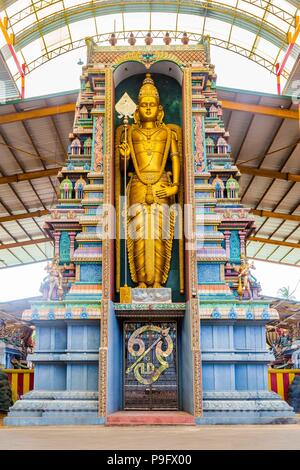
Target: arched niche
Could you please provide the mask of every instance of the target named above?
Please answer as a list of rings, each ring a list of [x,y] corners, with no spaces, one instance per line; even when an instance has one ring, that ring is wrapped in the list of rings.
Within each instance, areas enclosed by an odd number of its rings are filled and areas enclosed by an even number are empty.
[[[136,61],[127,61],[122,63],[115,69],[114,74],[114,82],[116,87],[123,81],[132,76],[137,75],[149,73],[166,75],[173,78],[182,86],[183,75],[182,71],[178,65],[174,62],[165,60],[161,60],[154,63],[148,69],[143,63]]]

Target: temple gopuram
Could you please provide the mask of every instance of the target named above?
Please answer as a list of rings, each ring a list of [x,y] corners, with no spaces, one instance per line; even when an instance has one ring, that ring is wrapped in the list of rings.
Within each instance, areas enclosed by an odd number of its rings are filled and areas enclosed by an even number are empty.
[[[34,388],[13,405],[5,421],[7,425],[119,424],[134,411],[143,419],[160,416],[162,424],[172,417],[172,424],[249,424],[294,422],[294,411],[276,394],[268,390],[268,364],[274,359],[266,346],[265,325],[279,316],[260,295],[260,285],[251,272],[253,265],[247,258],[246,245],[248,237],[255,232],[254,218],[249,208],[242,205],[239,196],[239,172],[231,157],[230,137],[222,119],[222,102],[217,98],[215,68],[211,62],[209,45],[205,38],[200,43],[191,45],[183,39],[181,45],[154,45],[136,46],[134,40],[127,46],[102,47],[87,39],[87,61],[83,68],[67,159],[58,174],[57,201],[46,221],[45,230],[54,242],[54,257],[48,264],[42,286],[43,299],[36,301],[22,316],[36,326],[36,348],[29,358],[35,366]]]

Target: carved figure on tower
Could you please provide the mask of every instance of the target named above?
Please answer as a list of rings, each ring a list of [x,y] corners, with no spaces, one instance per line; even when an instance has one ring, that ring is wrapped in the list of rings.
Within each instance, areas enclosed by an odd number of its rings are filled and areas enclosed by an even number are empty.
[[[56,255],[50,264],[49,262],[45,268],[48,274],[44,279],[40,289],[41,293],[42,291],[46,296],[47,300],[53,300],[57,299],[62,300],[64,291],[64,285],[63,275],[64,267],[59,265],[59,257]]]
[[[247,292],[250,300],[251,298],[252,300],[251,283],[251,269],[255,269],[253,262],[249,263],[249,262],[245,255],[241,255],[241,262],[240,266],[234,268],[238,273],[238,286],[237,291],[240,297],[241,300],[246,292]]]
[[[116,157],[120,163],[120,170],[126,171],[125,167],[131,162],[133,171],[128,174],[127,195],[127,248],[129,265],[132,281],[142,288],[160,288],[167,282],[170,266],[174,233],[175,213],[169,208],[175,201],[180,185],[181,128],[177,125],[164,123],[164,111],[161,105],[158,91],[149,73],[146,77],[139,91],[137,108],[134,114],[134,123],[127,128],[126,136],[123,126],[118,127],[116,133]],[[171,171],[167,171],[167,165],[170,160]]]

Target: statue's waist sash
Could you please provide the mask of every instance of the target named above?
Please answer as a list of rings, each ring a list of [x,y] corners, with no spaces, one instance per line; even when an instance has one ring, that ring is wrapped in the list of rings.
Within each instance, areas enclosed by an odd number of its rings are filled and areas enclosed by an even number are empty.
[[[161,182],[166,183],[170,182],[170,180],[166,172],[164,171],[161,176],[158,182],[157,179],[160,172],[159,170],[157,171],[144,171],[140,172],[142,182],[139,178],[136,173],[133,173],[131,179],[132,183],[134,181],[139,181],[144,184],[149,184],[153,185],[156,184],[160,184]]]
[[[147,184],[152,186],[150,187],[152,188],[151,193],[153,194],[154,202],[160,204],[169,204],[170,202],[169,198],[160,198],[156,197],[156,191],[160,189],[162,184],[168,186],[171,182],[169,177],[167,173],[163,172],[161,177],[159,181],[157,181],[158,172],[143,172],[142,175],[143,183],[134,172],[132,175],[128,185],[129,204],[141,203],[145,203],[146,199],[147,189]]]

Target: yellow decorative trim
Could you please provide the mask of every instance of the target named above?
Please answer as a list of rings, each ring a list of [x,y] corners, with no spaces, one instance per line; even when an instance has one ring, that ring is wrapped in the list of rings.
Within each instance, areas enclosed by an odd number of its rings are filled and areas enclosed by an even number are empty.
[[[123,304],[131,304],[132,300],[132,296],[131,287],[125,286],[121,287],[120,288],[120,303]]]
[[[76,265],[76,272],[75,276],[76,282],[79,282],[80,280],[80,265]]]
[[[193,379],[194,401],[194,415],[199,418],[202,414],[202,374],[200,344],[200,328],[199,305],[198,299],[195,296],[197,292],[197,264],[196,241],[196,213],[195,194],[194,171],[194,163],[192,141],[192,91],[191,86],[192,72],[195,69],[187,68],[184,71],[184,131],[185,139],[184,143],[185,181],[186,204],[189,204],[192,209],[191,219],[192,227],[193,240],[189,240],[190,245],[194,241],[195,246],[186,251],[186,265],[190,272],[188,290],[187,294],[189,302],[186,315],[190,315],[191,321],[190,325],[191,329],[190,333],[193,358]]]
[[[99,416],[105,418],[106,416],[107,391],[106,387],[107,379],[107,348],[103,347],[101,347],[99,351],[99,395],[98,412]]]
[[[191,125],[192,121],[191,117],[192,103],[191,74],[191,69],[187,67],[184,71],[184,80],[183,84],[184,88],[184,133],[185,137],[184,141],[185,181],[186,204],[192,208],[192,231],[193,237],[196,237],[196,226],[195,203],[194,174],[194,167],[192,147],[192,127]],[[188,297],[189,299],[197,290],[197,278],[196,249],[190,249],[186,251],[187,262],[186,262],[190,272],[190,287]],[[188,240],[190,246],[194,241],[196,246],[196,239]]]
[[[152,47],[140,46],[131,47],[123,46],[115,46],[109,49],[106,47],[94,46],[89,59],[90,63],[99,63],[111,66],[115,68],[119,65],[125,62],[132,61],[138,62],[144,64],[147,69],[154,63],[162,61],[171,61],[175,63],[181,68],[186,67],[193,63],[203,63],[207,61],[205,49],[203,46],[198,44],[199,45],[190,45],[189,47],[176,45],[168,48],[164,46],[156,46]],[[207,67],[198,67],[198,71],[207,71]],[[86,71],[94,73],[94,69],[90,69]]]
[[[183,226],[184,194],[184,187],[183,180],[184,176],[183,159],[183,152],[182,131],[181,127],[177,125],[173,124],[168,124],[169,127],[175,131],[178,139],[178,148],[180,160],[180,180],[178,196],[179,204],[181,209],[181,213],[177,216],[177,222],[179,225],[179,264],[180,288],[180,293],[184,293],[185,282],[184,281],[184,271],[185,273],[184,264],[184,233]]]
[[[102,304],[101,327],[100,347],[99,358],[99,416],[106,417],[107,389],[107,358],[108,336],[108,322],[109,306],[111,299],[111,271],[113,268],[111,261],[111,252],[113,245],[109,237],[105,237],[102,242]],[[105,128],[106,134],[104,160],[104,196],[103,201],[107,208],[113,203],[113,195],[111,181],[111,177],[113,170],[113,160],[112,162],[113,148],[113,84],[112,69],[105,69]]]
[[[120,259],[121,255],[120,244],[120,203],[121,185],[120,162],[119,148],[118,146],[121,140],[121,136],[123,128],[123,125],[117,127],[116,131],[115,142],[115,197],[116,219],[116,239],[115,243],[116,263],[116,291],[120,293]]]

